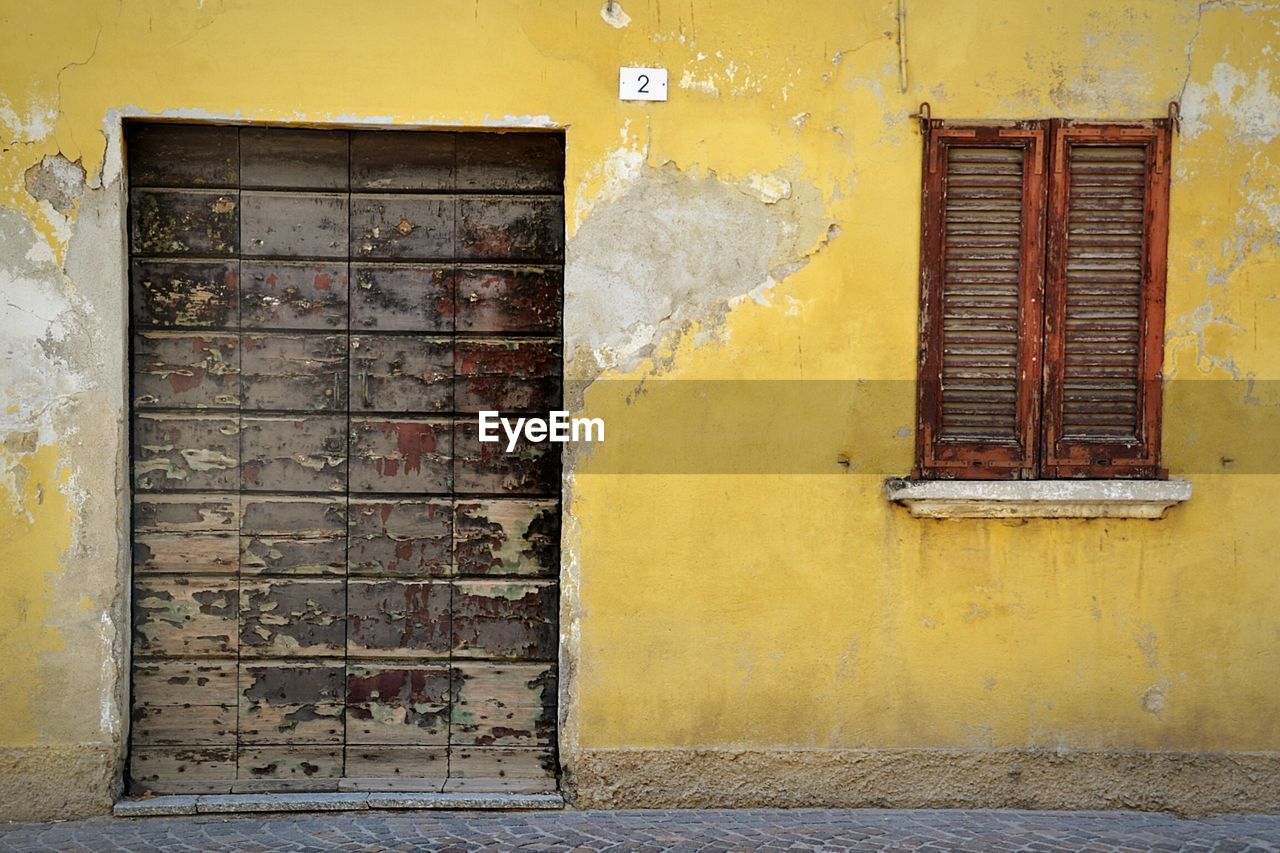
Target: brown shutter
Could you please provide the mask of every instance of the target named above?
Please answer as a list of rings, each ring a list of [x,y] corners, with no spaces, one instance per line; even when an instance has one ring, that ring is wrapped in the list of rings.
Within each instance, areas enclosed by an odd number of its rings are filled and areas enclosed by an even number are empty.
[[[953,128],[932,121],[926,142],[923,178],[921,367],[918,404],[917,457],[920,477],[1012,479],[1035,476],[1039,391],[1045,149],[1045,127],[1032,121],[1007,127]]]
[[[1166,121],[1131,126],[1055,124],[1052,129],[1052,169],[1047,246],[1045,325],[1044,477],[1158,477],[1160,391],[1168,213],[1170,134]]]

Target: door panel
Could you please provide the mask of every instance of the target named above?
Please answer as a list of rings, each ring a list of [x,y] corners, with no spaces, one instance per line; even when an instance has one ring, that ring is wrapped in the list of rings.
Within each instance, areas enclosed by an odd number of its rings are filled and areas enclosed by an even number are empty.
[[[475,413],[485,408],[526,415],[559,408],[562,394],[563,139],[557,135],[210,127],[145,123],[127,127],[130,193],[134,647],[130,791],[166,793],[371,790],[554,791],[561,462],[556,445],[519,443],[514,453],[478,441]]]

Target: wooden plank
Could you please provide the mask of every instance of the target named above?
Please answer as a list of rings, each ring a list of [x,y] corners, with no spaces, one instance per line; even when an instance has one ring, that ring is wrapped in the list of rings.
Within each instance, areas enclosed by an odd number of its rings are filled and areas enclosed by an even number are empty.
[[[134,654],[141,656],[197,657],[233,654],[236,649],[238,607],[236,578],[196,578],[143,575],[135,578],[133,608]]]
[[[450,777],[444,792],[469,792],[550,793],[556,790],[556,763],[554,750],[547,748],[462,747],[450,747]]]
[[[238,480],[239,416],[197,416],[150,414],[139,414],[134,417],[133,464],[135,488],[140,491],[171,490],[224,490],[234,488]]]
[[[236,742],[237,715],[235,706],[186,705],[178,706],[146,706],[135,703],[131,716],[131,737],[136,748],[158,746],[234,746]]]
[[[134,405],[138,408],[170,407],[175,408],[234,408],[240,404],[240,361],[239,340],[237,336],[187,332],[144,332],[134,336],[133,347],[132,391]]]
[[[451,565],[452,525],[452,508],[449,501],[399,500],[395,501],[352,501],[350,508],[350,525],[348,539],[348,564],[351,575],[392,575],[408,577],[448,575]]]
[[[556,676],[554,666],[549,664],[485,663],[457,663],[454,668],[458,682],[458,697],[452,709],[450,729],[450,743],[475,746],[550,746],[554,744],[556,717]]]
[[[470,417],[456,422],[454,433],[456,461],[454,467],[454,488],[460,494],[473,493],[503,495],[552,496],[560,493],[560,444],[532,443],[523,438],[518,439],[515,449],[508,454],[506,441],[480,443],[478,436],[478,423]]]
[[[451,339],[400,335],[355,335],[351,340],[350,400],[352,411],[387,411],[425,413],[450,411],[453,407],[453,343]]]
[[[230,328],[236,325],[239,308],[238,304],[239,260],[222,261],[184,261],[134,260],[131,265],[132,316],[135,327],[181,328]]]
[[[243,576],[268,575],[277,576],[332,575],[344,575],[346,571],[346,539],[340,537],[318,538],[243,536],[240,539],[240,569]]]
[[[454,274],[452,268],[435,265],[395,264],[353,264],[350,271],[355,283],[351,296],[351,325],[353,330],[446,332],[453,331],[454,295]]]
[[[409,131],[353,131],[351,135],[351,189],[378,190],[448,190],[454,187],[454,159],[455,133]]]
[[[456,258],[465,259],[556,261],[563,257],[564,227],[563,201],[557,197],[462,197],[458,199],[457,221]]]
[[[264,661],[240,664],[239,735],[241,744],[341,744],[344,726],[345,667],[340,663],[320,663]]]
[[[496,411],[545,413],[561,407],[561,347],[558,341],[518,339],[457,339],[454,351],[454,367],[456,392],[456,410],[460,412]]]
[[[397,657],[443,657],[448,655],[450,642],[450,590],[447,583],[397,580],[366,580],[353,578],[348,582],[347,595],[349,626],[347,641],[347,659],[393,655]]]
[[[241,616],[239,628],[241,658],[340,656],[343,652],[346,632],[345,620],[346,600],[344,580],[289,578],[245,580],[240,585],[240,604]]]
[[[155,707],[189,705],[226,706],[234,707],[237,700],[237,669],[235,660],[195,660],[136,660],[133,665],[132,698],[134,706]]]
[[[337,780],[342,776],[343,758],[341,747],[299,744],[284,746],[243,746],[239,748],[237,758],[237,780],[233,787],[233,792],[280,791],[332,791],[337,789]]]
[[[350,257],[355,258],[419,259],[450,258],[454,251],[455,200],[451,197],[400,195],[358,195],[351,198]]]
[[[473,658],[553,660],[557,650],[558,586],[552,581],[463,580],[452,581],[453,656],[457,658]]]
[[[140,122],[128,122],[125,131],[130,182],[135,186],[234,186],[239,179],[238,128],[226,126]]]
[[[241,350],[241,395],[245,409],[290,410],[309,413],[345,411],[347,404],[347,340],[345,335],[311,335],[270,332],[243,335]]]
[[[439,791],[448,774],[448,748],[443,746],[386,746],[352,745],[345,748],[346,777],[341,786],[344,790]]]
[[[243,261],[241,265],[242,295],[242,325],[247,328],[345,330],[348,322],[348,271],[346,262]]]
[[[559,502],[553,499],[543,500],[490,499],[486,500],[461,500],[456,503],[454,529],[454,555],[455,573],[461,575],[497,575],[552,576],[558,574],[560,521]]]
[[[352,493],[448,493],[451,481],[452,424],[446,420],[392,419],[352,416],[351,421],[351,457],[350,488]]]
[[[262,128],[246,127],[241,130],[240,145],[241,185],[247,188],[287,188],[325,190],[347,189],[348,183],[348,136],[346,131],[287,128]]]
[[[272,537],[292,536],[308,538],[321,537],[342,537],[346,531],[346,497],[299,497],[250,494],[243,497],[243,520],[238,528],[242,534]]]
[[[456,322],[459,333],[531,333],[554,334],[559,330],[562,320],[562,290],[563,272],[558,268],[534,267],[459,267],[457,273]]]
[[[563,188],[564,162],[564,138],[561,134],[529,132],[497,133],[460,133],[457,142],[457,187],[464,190],[561,192]]]
[[[236,750],[232,747],[184,747],[151,747],[131,749],[129,763],[129,794],[136,795],[147,793],[171,794],[229,793],[236,774]]]
[[[245,417],[243,424],[242,450],[245,458],[242,469],[242,489],[251,491],[342,492],[346,483],[346,418],[339,416],[317,416],[307,417]]]
[[[140,494],[133,498],[133,528],[136,533],[159,532],[234,532],[240,528],[240,502],[238,496],[230,495]]]
[[[139,534],[135,536],[132,552],[132,565],[135,573],[174,573],[187,575],[206,574],[235,574],[239,564],[239,548],[234,534],[218,533],[167,532]]]
[[[351,745],[386,744],[415,745],[446,745],[449,737],[449,708],[451,699],[450,670],[446,665],[421,666],[368,664],[348,666],[348,701],[346,742]]]
[[[136,255],[160,255],[235,256],[240,250],[240,229],[238,193],[218,190],[150,190],[134,189],[130,196],[131,248]]]
[[[345,194],[251,191],[241,192],[242,220],[242,253],[246,256],[341,258],[347,255],[348,200]]]
[[[346,498],[265,496],[249,495],[244,498],[240,543],[240,566],[243,575],[344,575],[346,570]]]

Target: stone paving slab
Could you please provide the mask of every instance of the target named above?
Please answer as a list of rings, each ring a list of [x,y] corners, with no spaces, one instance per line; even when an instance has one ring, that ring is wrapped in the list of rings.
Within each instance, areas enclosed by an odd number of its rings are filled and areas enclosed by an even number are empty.
[[[41,824],[0,824],[0,850],[36,851],[317,850],[557,850],[700,851],[772,850],[1043,851],[1187,850],[1192,851],[1280,851],[1280,815],[1222,816],[1188,820],[1162,814],[1123,812],[1059,812],[952,810],[705,810],[489,812],[452,811],[416,812],[368,810],[321,813],[244,814],[122,819],[108,818]]]

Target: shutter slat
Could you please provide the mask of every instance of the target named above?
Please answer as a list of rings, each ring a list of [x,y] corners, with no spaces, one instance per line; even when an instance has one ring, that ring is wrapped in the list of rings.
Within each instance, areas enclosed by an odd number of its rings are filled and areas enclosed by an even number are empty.
[[[1124,147],[1075,144],[1068,146],[1070,181],[1067,199],[1069,225],[1066,266],[1064,366],[1063,384],[1074,389],[1069,402],[1064,402],[1061,415],[1062,436],[1066,439],[1121,436],[1137,438],[1141,426],[1138,418],[1140,389],[1138,355],[1141,339],[1140,306],[1143,282],[1142,251],[1146,156],[1144,146]],[[1110,294],[1135,308],[1116,309],[1113,301],[1099,306],[1091,286],[1100,283],[1110,284]],[[1078,382],[1101,371],[1119,382],[1102,393]],[[1093,229],[1103,223],[1125,225],[1100,238]],[[1118,408],[1116,397],[1124,397]]]
[[[1022,153],[1015,150],[950,148],[947,162],[943,278],[943,360],[940,437],[944,439],[993,437],[1006,440],[1016,434],[1019,301],[1023,199]],[[958,393],[951,382],[962,378],[983,380]],[[974,301],[972,296],[974,284],[998,301]]]

